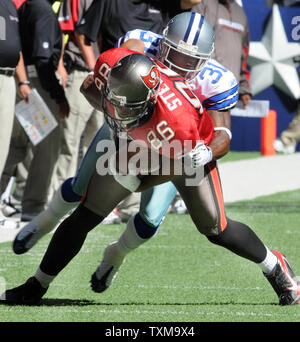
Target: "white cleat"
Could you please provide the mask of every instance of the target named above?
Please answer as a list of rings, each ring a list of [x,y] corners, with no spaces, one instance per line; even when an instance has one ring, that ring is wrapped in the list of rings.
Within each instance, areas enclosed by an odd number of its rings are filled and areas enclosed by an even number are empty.
[[[276,139],[274,142],[274,149],[278,152],[280,152],[286,154],[291,154],[295,153],[296,147],[297,146],[291,145],[285,145],[280,139]]]
[[[0,229],[3,228],[11,229],[15,229],[19,228],[19,221],[11,218],[4,217],[0,217]]]
[[[106,248],[104,253],[104,257],[102,261],[96,270],[93,274],[91,278],[91,286],[93,291],[99,293],[104,292],[112,283],[116,277],[120,267],[125,260],[125,256],[120,254],[118,250],[117,243],[115,242],[110,245]]]
[[[122,223],[122,221],[120,217],[114,212],[116,211],[112,211],[101,223],[102,224],[118,224]]]

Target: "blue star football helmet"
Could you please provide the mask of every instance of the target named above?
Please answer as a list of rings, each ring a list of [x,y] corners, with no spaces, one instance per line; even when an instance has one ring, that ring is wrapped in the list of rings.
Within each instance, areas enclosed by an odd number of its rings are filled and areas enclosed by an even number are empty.
[[[170,20],[163,32],[163,36],[160,41],[159,52],[159,57],[160,61],[171,69],[183,76],[187,80],[194,78],[200,71],[211,56],[214,49],[214,31],[211,25],[207,19],[199,13],[191,12],[184,12],[177,15]]]

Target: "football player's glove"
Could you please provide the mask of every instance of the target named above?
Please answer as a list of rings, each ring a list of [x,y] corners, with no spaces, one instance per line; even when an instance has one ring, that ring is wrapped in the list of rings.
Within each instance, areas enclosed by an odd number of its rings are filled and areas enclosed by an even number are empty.
[[[210,147],[205,145],[201,142],[198,142],[196,146],[188,153],[183,157],[185,163],[195,169],[201,166],[203,166],[210,162],[212,160],[213,154],[212,156],[212,151]]]

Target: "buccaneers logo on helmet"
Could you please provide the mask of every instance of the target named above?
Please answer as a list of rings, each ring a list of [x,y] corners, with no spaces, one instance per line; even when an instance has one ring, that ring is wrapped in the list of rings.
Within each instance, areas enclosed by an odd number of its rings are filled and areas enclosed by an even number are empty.
[[[158,85],[160,81],[160,74],[158,69],[156,66],[152,66],[151,70],[150,71],[147,75],[141,77],[144,83],[150,90],[155,89]]]

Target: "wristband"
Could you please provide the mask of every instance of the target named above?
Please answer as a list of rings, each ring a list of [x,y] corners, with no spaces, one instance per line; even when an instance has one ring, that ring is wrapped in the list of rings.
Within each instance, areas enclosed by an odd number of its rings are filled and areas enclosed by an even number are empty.
[[[30,81],[26,80],[27,81],[19,82],[18,85],[19,87],[23,85],[30,85]]]
[[[224,127],[214,127],[214,129],[215,131],[220,130],[221,130],[225,131],[228,135],[231,141],[232,137],[232,134],[230,130],[228,128]]]

